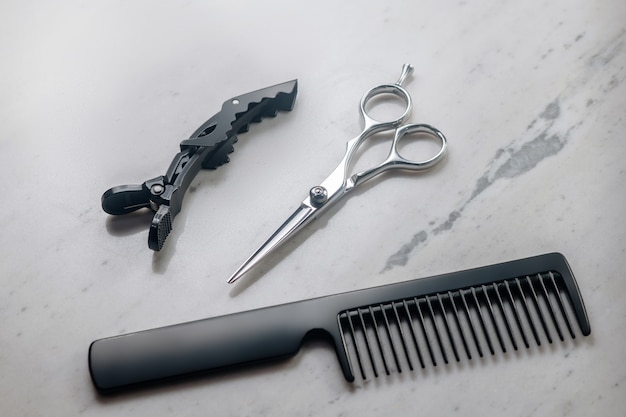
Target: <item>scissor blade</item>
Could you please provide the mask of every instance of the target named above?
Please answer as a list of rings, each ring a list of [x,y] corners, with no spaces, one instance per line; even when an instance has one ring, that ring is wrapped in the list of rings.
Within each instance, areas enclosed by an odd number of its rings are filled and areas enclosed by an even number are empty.
[[[312,219],[316,209],[305,204],[301,204],[299,208],[280,226],[276,232],[251,255],[227,281],[229,283],[233,283],[240,278],[262,260],[266,256],[282,245],[289,238],[308,223]]]

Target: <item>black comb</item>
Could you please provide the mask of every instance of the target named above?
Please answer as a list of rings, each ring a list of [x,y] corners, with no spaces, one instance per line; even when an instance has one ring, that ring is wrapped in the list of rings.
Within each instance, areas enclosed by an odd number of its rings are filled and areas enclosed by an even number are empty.
[[[349,382],[355,380],[355,368],[361,379],[453,361],[539,344],[576,337],[575,320],[583,335],[590,335],[590,326],[577,284],[566,260],[561,254],[553,253],[490,266],[264,308],[98,340],[90,344],[89,363],[92,380],[101,393],[225,368],[295,355],[308,332],[326,333],[333,342],[345,377]]]

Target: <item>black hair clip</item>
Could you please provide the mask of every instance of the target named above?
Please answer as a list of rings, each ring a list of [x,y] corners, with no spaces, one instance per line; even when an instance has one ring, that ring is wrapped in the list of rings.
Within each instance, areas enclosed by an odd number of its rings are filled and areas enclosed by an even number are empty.
[[[293,108],[298,88],[298,81],[294,80],[248,93],[226,100],[222,106],[222,110],[208,120],[193,133],[190,138],[180,143],[180,152],[176,154],[165,174],[146,181],[142,184],[122,185],[111,188],[102,195],[102,209],[110,214],[117,215],[126,214],[142,208],[149,208],[155,212],[148,236],[148,245],[152,250],[160,251],[171,230],[174,218],[181,210],[183,198],[191,182],[201,168],[214,169],[229,161],[228,154],[234,151],[233,145],[237,140],[237,134],[247,132],[250,124],[259,122],[265,117],[274,117],[278,111],[289,111]]]
[[[201,168],[214,169],[229,161],[228,154],[234,151],[233,145],[237,140],[237,134],[247,132],[251,123],[260,122],[264,117],[275,117],[278,111],[290,111],[293,107],[297,93],[297,79],[288,82],[265,88],[229,99],[223,103],[221,111],[209,119],[192,134],[190,138],[180,143],[180,151],[173,159],[165,175],[148,180],[140,185],[125,185],[113,187],[105,192],[102,197],[102,207],[105,212],[114,215],[126,214],[142,208],[152,209],[155,213],[151,223],[148,241],[149,248],[159,252],[172,229],[172,222],[181,209],[184,194],[193,179]]]

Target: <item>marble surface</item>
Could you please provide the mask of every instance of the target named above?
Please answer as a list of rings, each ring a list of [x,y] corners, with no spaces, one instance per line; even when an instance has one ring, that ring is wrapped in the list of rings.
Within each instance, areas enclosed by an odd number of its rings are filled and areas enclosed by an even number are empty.
[[[626,71],[626,4],[622,1],[428,1],[334,2],[322,0],[305,4],[284,1],[82,2],[5,1],[0,7],[0,164],[3,223],[0,234],[0,393],[0,414],[7,416],[62,416],[75,415],[366,416],[417,413],[426,415],[621,416],[626,402],[625,328],[626,202]],[[258,368],[238,371],[109,398],[96,394],[87,369],[87,347],[95,339],[228,313],[480,266],[555,251],[568,257],[587,306],[593,334],[552,345],[353,384],[345,383],[332,348],[321,342],[308,342],[295,358]],[[425,174],[387,175],[360,190],[306,230],[235,287],[224,282],[237,267],[338,163],[347,140],[359,132],[358,100],[369,87],[395,81],[405,61],[416,67],[407,88],[415,102],[411,121],[434,124],[448,136],[450,151],[445,163]],[[163,251],[154,254],[146,245],[150,212],[114,218],[101,211],[100,194],[113,185],[135,183],[163,174],[179,144],[229,97],[298,77],[299,95],[294,110],[255,126],[240,138],[229,165],[197,175]],[[367,160],[383,147],[375,145],[362,156]]]

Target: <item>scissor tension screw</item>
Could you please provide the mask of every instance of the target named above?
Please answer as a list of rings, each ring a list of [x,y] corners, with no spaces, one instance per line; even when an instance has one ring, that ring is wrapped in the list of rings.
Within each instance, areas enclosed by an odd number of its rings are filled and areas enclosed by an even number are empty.
[[[313,204],[318,205],[324,204],[328,199],[328,193],[326,189],[324,187],[320,186],[316,186],[312,188],[311,189],[309,193],[310,194],[310,198]]]

